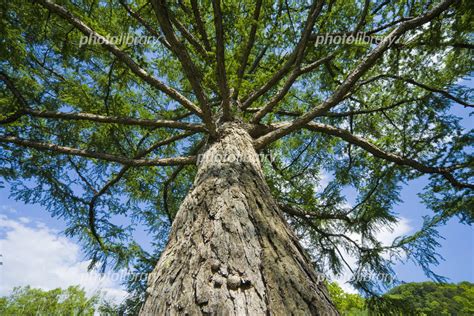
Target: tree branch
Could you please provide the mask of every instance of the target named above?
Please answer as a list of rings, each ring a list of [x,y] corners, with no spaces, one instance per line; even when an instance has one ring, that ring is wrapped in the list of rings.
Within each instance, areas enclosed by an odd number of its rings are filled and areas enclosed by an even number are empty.
[[[119,182],[126,173],[132,166],[130,165],[126,165],[98,191],[92,190],[94,191],[94,195],[91,199],[88,205],[89,219],[89,225],[91,228],[91,232],[94,237],[101,247],[104,249],[104,246],[98,233],[95,227],[95,206],[99,198],[107,192],[114,185]],[[140,159],[144,157],[150,153],[158,148],[195,134],[191,132],[187,132],[179,135],[173,136],[163,140],[157,142],[147,149],[142,151],[135,155],[133,159]],[[178,168],[183,168],[185,165],[179,165]]]
[[[24,115],[29,115],[35,117],[68,120],[80,120],[104,123],[113,123],[125,125],[131,125],[147,127],[156,127],[154,128],[164,127],[188,130],[200,132],[206,131],[205,126],[201,124],[195,124],[170,120],[155,120],[124,117],[106,116],[90,113],[80,112],[74,113],[70,113],[42,110],[35,110],[29,107],[28,103],[21,93],[16,87],[9,76],[2,72],[0,72],[0,80],[4,81],[20,104],[22,108],[8,118],[0,121],[0,124],[12,123]]]
[[[331,117],[344,117],[358,115],[374,113],[392,109],[404,104],[421,100],[424,98],[413,98],[411,99],[404,99],[387,106],[373,109],[357,110],[348,111],[344,112],[329,112],[324,115],[324,116]],[[360,103],[362,102],[356,101]]]
[[[176,26],[179,31],[188,41],[196,50],[201,56],[205,61],[209,60],[209,55],[208,55],[206,50],[201,44],[194,36],[193,34],[186,29],[184,25],[183,25],[178,21],[174,15],[171,15],[170,18],[172,23]]]
[[[162,43],[166,48],[170,49],[171,47],[169,43],[164,39],[162,35],[157,32],[156,29],[146,22],[138,13],[133,11],[126,3],[124,0],[119,0],[120,3],[125,9],[129,14],[131,16],[137,20],[145,29]]]
[[[170,176],[163,184],[163,205],[165,212],[167,215],[170,222],[171,224],[173,220],[173,217],[169,209],[168,202],[168,193],[170,186],[172,183],[183,169],[184,169],[184,165],[180,165],[179,167],[178,165]],[[202,140],[202,141],[198,143],[192,148],[188,154],[195,156],[205,143],[205,140]]]
[[[402,157],[392,153],[386,152],[376,146],[365,139],[351,134],[349,131],[320,123],[311,122],[305,125],[305,128],[309,130],[323,133],[340,138],[365,150],[374,156],[394,163],[398,165],[411,167],[412,168],[423,173],[436,174],[440,174],[455,187],[460,188],[467,188],[474,189],[474,184],[462,183],[456,180],[453,176],[451,172],[453,168],[435,167],[427,166],[413,159]]]
[[[370,4],[370,0],[365,0],[364,2],[364,6],[357,25],[356,26],[353,32],[353,34],[355,34],[362,29],[362,28],[365,24],[366,23],[365,20],[367,16]]]
[[[288,204],[279,202],[278,204],[280,208],[284,213],[306,219],[330,220],[333,219],[342,220],[352,224],[353,220],[343,213],[339,214],[331,214],[324,212],[317,212],[313,211],[309,212]]]
[[[27,101],[26,100],[21,93],[16,87],[12,80],[11,79],[7,74],[2,71],[0,71],[0,80],[4,81],[7,87],[12,93],[19,103],[20,103],[21,107],[27,107],[28,105]]]
[[[250,54],[255,42],[256,34],[258,26],[258,20],[259,20],[262,3],[262,0],[257,0],[255,5],[255,9],[253,13],[252,20],[252,25],[250,31],[248,40],[245,48],[243,52],[241,57],[240,64],[237,74],[238,80],[236,89],[234,90],[233,99],[237,99],[247,65]]]
[[[201,85],[202,79],[202,75],[193,62],[186,49],[185,45],[176,37],[169,17],[168,8],[165,0],[152,0],[153,7],[161,27],[162,31],[170,45],[173,52],[176,55],[182,66],[185,74],[191,85],[202,110],[202,118],[207,127],[209,132],[212,137],[215,137],[216,131],[215,123],[213,122],[211,110],[209,106],[207,98]]]
[[[156,78],[149,74],[134,61],[131,57],[101,35],[96,32],[82,21],[63,7],[54,3],[50,0],[34,0],[50,11],[58,15],[66,20],[84,34],[90,37],[100,39],[103,47],[105,48],[117,57],[121,61],[126,64],[133,73],[152,86],[165,93],[173,99],[197,115],[201,117],[203,116],[202,111],[188,99],[176,90],[168,86]]]
[[[222,100],[222,117],[223,121],[227,121],[231,119],[230,102],[230,93],[229,88],[227,83],[227,79],[225,63],[225,48],[224,31],[222,19],[221,5],[220,0],[213,0],[212,3],[214,14],[214,21],[216,36],[216,47],[217,69],[217,80]]]
[[[195,156],[187,157],[161,158],[155,159],[135,159],[104,153],[68,147],[47,143],[28,140],[12,136],[0,136],[0,143],[12,143],[24,147],[36,149],[42,151],[50,151],[61,154],[72,155],[101,160],[115,162],[123,165],[136,166],[168,166],[188,164],[194,164],[196,160]]]
[[[291,69],[295,65],[296,69],[300,65],[303,59],[305,50],[315,23],[322,9],[324,2],[323,0],[319,0],[313,2],[308,15],[303,32],[297,45],[287,61],[285,63],[264,85],[249,95],[242,103],[242,109],[248,108],[252,103],[278,83]]]
[[[283,99],[291,88],[293,84],[301,75],[309,72],[317,68],[317,67],[333,58],[335,54],[333,53],[326,57],[319,59],[308,65],[304,67],[298,67],[294,69],[282,87],[275,96],[272,97],[269,102],[256,113],[252,119],[252,123],[256,124],[267,114],[272,111],[275,106]]]
[[[416,28],[430,21],[449,8],[449,6],[455,2],[455,0],[445,0],[437,6],[425,14],[402,23],[393,31],[379,43],[377,47],[366,56],[349,75],[344,81],[328,99],[321,104],[302,116],[296,119],[290,124],[276,130],[261,137],[255,141],[255,147],[259,149],[272,142],[294,131],[302,128],[313,119],[318,116],[323,115],[345,98],[347,94],[354,86],[359,79],[374,65],[387,49],[401,36],[408,31]]]
[[[425,90],[433,92],[438,93],[453,101],[457,102],[465,107],[474,107],[474,104],[470,104],[463,100],[455,96],[454,96],[445,90],[440,89],[432,87],[409,78],[405,78],[401,76],[395,75],[385,74],[387,75],[381,75],[381,77],[392,78],[392,79],[401,80],[408,83],[419,87]]]
[[[44,110],[40,111],[27,108],[22,113],[36,117],[67,120],[80,120],[104,123],[114,123],[124,125],[129,125],[158,128],[163,127],[172,128],[202,132],[206,131],[204,125],[200,124],[195,124],[171,120],[158,120],[142,119],[126,117],[106,116],[89,113],[80,112],[74,113],[68,113]]]
[[[191,4],[194,17],[196,22],[197,28],[205,47],[207,51],[211,51],[211,46],[208,39],[207,34],[205,30],[204,24],[202,20],[199,8],[199,6],[196,0],[191,0]]]

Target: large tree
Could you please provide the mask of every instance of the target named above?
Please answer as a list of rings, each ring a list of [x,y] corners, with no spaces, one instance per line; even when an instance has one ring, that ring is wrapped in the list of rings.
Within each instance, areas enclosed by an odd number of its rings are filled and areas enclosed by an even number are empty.
[[[414,260],[431,277],[440,279],[430,268],[437,263],[437,228],[455,215],[468,224],[473,220],[472,134],[463,129],[455,113],[469,112],[471,91],[459,81],[472,71],[472,1],[369,1],[213,1],[107,0],[63,0],[5,1],[1,2],[1,136],[1,174],[8,183],[13,196],[28,203],[39,203],[68,223],[67,234],[80,240],[91,259],[91,267],[111,263],[113,268],[132,267],[138,271],[148,271],[150,266],[157,265],[149,277],[146,301],[141,309],[142,315],[207,314],[242,315],[336,314],[319,273],[341,274],[346,268],[353,273],[352,285],[374,296],[387,279],[361,278],[366,273],[390,274],[397,259]],[[416,234],[398,237],[392,244],[382,244],[377,238],[379,229],[393,227],[398,220],[391,207],[399,201],[400,184],[426,175],[428,184],[421,197],[434,212]],[[148,252],[134,238],[134,230],[146,230],[153,240]],[[137,38],[153,38],[152,42],[118,42],[116,37],[127,35]]]

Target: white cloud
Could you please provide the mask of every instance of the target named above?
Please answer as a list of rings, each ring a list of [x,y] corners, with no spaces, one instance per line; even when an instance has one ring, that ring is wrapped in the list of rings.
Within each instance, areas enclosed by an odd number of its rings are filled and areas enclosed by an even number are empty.
[[[401,217],[400,217],[394,228],[392,230],[387,228],[385,228],[378,232],[376,235],[379,241],[384,245],[391,245],[394,240],[397,237],[408,234],[413,228],[410,224],[409,220],[407,218]]]
[[[78,245],[66,238],[61,236],[57,232],[38,222],[33,223],[27,218],[12,219],[0,214],[0,249],[2,265],[0,265],[0,297],[9,294],[14,287],[27,285],[47,290],[59,287],[64,288],[73,285],[81,285],[89,295],[95,294],[99,291],[103,292],[106,296],[118,303],[124,299],[127,293],[121,287],[116,279],[107,274],[102,276],[95,271],[87,272],[88,261],[84,261]]]
[[[332,179],[334,177],[329,173],[327,172],[323,169],[322,168],[319,172],[319,174],[313,176],[314,180],[314,188],[316,192],[322,192],[326,187]]]
[[[3,212],[7,212],[13,214],[17,213],[16,209],[15,209],[12,207],[7,205],[4,205],[0,206],[0,208],[1,208]]]

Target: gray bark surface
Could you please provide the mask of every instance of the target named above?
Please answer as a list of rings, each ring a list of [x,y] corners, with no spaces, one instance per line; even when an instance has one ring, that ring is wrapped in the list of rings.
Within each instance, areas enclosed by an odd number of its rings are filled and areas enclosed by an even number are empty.
[[[140,315],[337,315],[326,290],[304,251],[284,219],[266,184],[258,156],[252,145],[252,140],[246,131],[234,123],[225,123],[219,132],[220,139],[209,146],[198,163],[198,171],[193,187],[183,202],[175,218],[168,243],[148,281],[147,298]]]

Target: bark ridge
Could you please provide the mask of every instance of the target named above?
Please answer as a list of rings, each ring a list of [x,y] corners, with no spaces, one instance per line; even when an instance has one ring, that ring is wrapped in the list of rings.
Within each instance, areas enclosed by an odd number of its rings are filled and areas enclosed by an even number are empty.
[[[323,284],[311,265],[309,259],[286,223],[266,184],[258,156],[253,147],[251,136],[235,123],[225,123],[219,132],[220,139],[209,146],[198,163],[198,172],[192,189],[183,202],[173,223],[169,241],[156,267],[149,277],[146,301],[140,315],[338,315]]]

